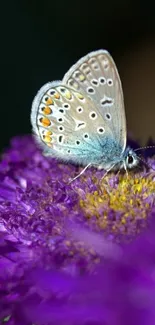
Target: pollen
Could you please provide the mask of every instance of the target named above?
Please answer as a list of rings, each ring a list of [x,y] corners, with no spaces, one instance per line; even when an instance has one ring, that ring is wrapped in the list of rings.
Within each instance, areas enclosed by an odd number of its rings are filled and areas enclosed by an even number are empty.
[[[152,177],[142,177],[139,173],[139,178],[132,174],[127,177],[123,175],[117,176],[117,181],[115,186],[111,187],[109,184],[107,188],[108,179],[110,185],[110,180],[114,178],[114,175],[107,176],[102,182],[99,189],[91,193],[87,193],[85,199],[80,200],[80,205],[85,213],[85,218],[89,220],[89,224],[96,224],[96,228],[100,231],[102,230],[106,236],[111,235],[118,239],[115,240],[120,242],[120,238],[124,237],[126,241],[134,237],[134,235],[139,234],[147,225],[149,216],[150,204],[150,196],[153,201],[155,190],[155,183],[152,179]],[[94,178],[94,182],[98,181]]]

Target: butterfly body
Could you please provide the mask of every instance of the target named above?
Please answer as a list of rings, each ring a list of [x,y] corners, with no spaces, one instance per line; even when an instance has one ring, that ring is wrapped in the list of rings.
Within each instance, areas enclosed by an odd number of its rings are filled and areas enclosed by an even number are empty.
[[[91,165],[101,169],[109,170],[113,168],[132,167],[136,165],[138,160],[136,154],[129,148],[126,149],[126,123],[124,107],[123,96],[120,79],[114,62],[109,53],[103,50],[90,53],[80,60],[67,72],[62,81],[49,82],[40,89],[34,100],[32,105],[31,120],[34,132],[43,149],[45,155],[52,156],[66,162],[70,162],[85,166]]]

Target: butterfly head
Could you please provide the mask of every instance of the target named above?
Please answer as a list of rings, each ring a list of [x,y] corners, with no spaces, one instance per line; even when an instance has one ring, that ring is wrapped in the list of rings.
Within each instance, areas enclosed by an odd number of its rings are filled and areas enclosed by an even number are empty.
[[[134,150],[129,147],[127,147],[121,154],[121,148],[115,144],[115,146],[113,149],[113,153],[115,150],[115,155],[112,154],[113,157],[111,157],[111,151],[110,154],[108,161],[105,163],[105,161],[101,162],[98,166],[98,168],[99,170],[104,169],[108,172],[108,171],[112,170],[116,171],[121,169],[125,169],[125,170],[134,168],[134,167],[138,165],[139,161],[139,159],[137,155]]]
[[[123,168],[127,169],[131,169],[137,166],[139,162],[139,160],[137,155],[134,151],[134,150],[129,147],[127,147],[125,151],[124,151],[122,164],[121,168],[125,167]]]

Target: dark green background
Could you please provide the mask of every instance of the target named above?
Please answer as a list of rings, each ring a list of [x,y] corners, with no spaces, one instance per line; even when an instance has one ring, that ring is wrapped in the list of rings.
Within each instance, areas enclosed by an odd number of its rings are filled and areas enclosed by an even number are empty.
[[[80,57],[86,54],[90,51],[102,48],[106,49],[112,54],[120,72],[122,78],[123,78],[125,66],[121,67],[121,62],[126,55],[130,52],[131,58],[132,49],[140,44],[150,41],[153,47],[155,43],[155,6],[154,2],[149,0],[145,2],[124,0],[120,1],[106,1],[102,0],[98,1],[78,1],[68,0],[64,1],[40,0],[33,1],[27,0],[22,1],[12,0],[1,2],[0,8],[1,24],[1,116],[0,148],[7,146],[10,138],[18,134],[30,133],[31,129],[29,117],[33,98],[37,91],[44,83],[54,80],[61,79],[70,66],[76,62]],[[146,78],[143,74],[139,78]],[[139,121],[137,121],[137,129],[139,126]],[[134,119],[134,111],[133,116],[130,120]]]

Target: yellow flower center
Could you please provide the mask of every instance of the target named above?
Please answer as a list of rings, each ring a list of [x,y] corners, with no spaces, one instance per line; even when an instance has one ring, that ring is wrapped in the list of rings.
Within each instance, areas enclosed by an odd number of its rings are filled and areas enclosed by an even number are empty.
[[[149,212],[155,197],[154,195],[155,191],[155,181],[150,173],[150,176],[142,177],[141,174],[135,176],[135,175],[130,172],[129,176],[119,175],[118,182],[115,186],[110,187],[110,182],[114,180],[115,175],[106,176],[101,182],[100,187],[98,184],[97,187],[98,189],[92,193],[87,193],[85,199],[80,199],[80,207],[84,210],[86,218],[90,224],[94,224],[95,228],[99,230],[103,230],[106,235],[112,234],[118,237],[118,235],[128,235],[132,236],[139,233],[141,230],[147,226]],[[99,181],[94,178],[93,180],[96,185]]]

